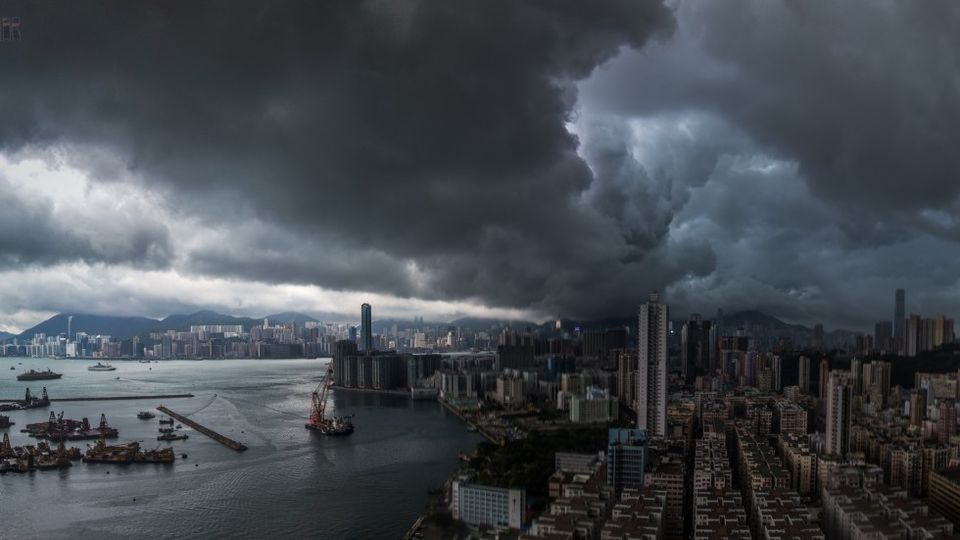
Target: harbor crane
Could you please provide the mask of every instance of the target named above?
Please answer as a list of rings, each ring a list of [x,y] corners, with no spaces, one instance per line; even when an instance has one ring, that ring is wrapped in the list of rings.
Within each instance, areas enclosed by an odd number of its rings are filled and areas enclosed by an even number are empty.
[[[326,413],[326,405],[333,379],[333,368],[331,363],[328,367],[323,380],[311,394],[311,408],[308,423],[304,426],[308,429],[316,431],[326,435],[348,435],[354,431],[354,427],[349,417],[328,417]]]

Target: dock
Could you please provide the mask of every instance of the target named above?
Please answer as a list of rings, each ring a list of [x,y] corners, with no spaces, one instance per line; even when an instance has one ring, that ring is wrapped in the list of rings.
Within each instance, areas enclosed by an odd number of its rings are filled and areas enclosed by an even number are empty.
[[[173,418],[182,424],[186,425],[235,451],[241,452],[247,450],[247,446],[239,442],[235,441],[212,430],[190,419],[171,410],[164,406],[158,406],[157,410]]]

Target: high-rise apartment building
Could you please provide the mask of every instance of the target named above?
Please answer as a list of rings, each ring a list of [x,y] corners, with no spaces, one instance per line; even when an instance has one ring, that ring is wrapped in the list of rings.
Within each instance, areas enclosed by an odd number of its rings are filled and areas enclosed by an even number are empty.
[[[896,348],[894,347],[893,328],[891,321],[880,321],[875,324],[874,341],[875,348],[880,351],[891,352],[895,352]]]
[[[904,289],[897,289],[895,293],[895,311],[893,321],[894,338],[896,350],[899,354],[903,354],[905,347],[905,320],[906,316],[905,307],[905,293]]]
[[[700,314],[695,314],[681,327],[681,369],[684,379],[687,383],[691,382],[696,374],[701,374],[710,369],[711,345],[711,322],[702,320]]]
[[[810,358],[806,356],[799,356],[798,375],[798,385],[801,392],[805,394],[809,394],[809,386],[811,374],[810,367]]]
[[[363,303],[361,306],[361,325],[362,351],[373,351],[372,320],[371,306],[367,303]]]
[[[956,401],[951,399],[940,400],[939,407],[939,411],[937,426],[937,433],[938,441],[942,444],[948,443],[950,438],[956,435],[957,431],[957,408]]]
[[[636,397],[637,427],[648,431],[650,436],[663,437],[666,433],[667,363],[669,310],[667,305],[660,302],[659,295],[653,292],[645,304],[641,305],[639,312],[638,353],[638,368]]]
[[[921,426],[926,417],[927,399],[927,395],[925,391],[917,389],[910,393],[910,423],[914,426]]]
[[[826,453],[842,457],[846,456],[849,450],[853,394],[853,386],[848,373],[843,371],[834,371],[829,373],[827,381],[826,438]]]
[[[829,360],[826,358],[822,358],[819,367],[819,386],[818,397],[822,400],[827,398],[829,369]]]

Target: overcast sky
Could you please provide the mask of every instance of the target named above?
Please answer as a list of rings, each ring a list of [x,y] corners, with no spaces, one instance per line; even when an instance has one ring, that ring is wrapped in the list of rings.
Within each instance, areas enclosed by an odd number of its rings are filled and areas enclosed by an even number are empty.
[[[20,15],[22,40],[0,44],[0,329],[21,330],[58,311],[159,316],[204,308],[253,317],[287,309],[354,320],[363,300],[374,304],[375,316],[581,318],[630,314],[652,289],[661,291],[676,315],[756,308],[790,321],[862,329],[892,316],[894,288],[907,288],[907,312],[960,314],[960,183],[956,176],[960,159],[960,4],[953,2],[811,2],[760,0],[735,3],[572,0],[230,2],[4,2],[1,16]]]

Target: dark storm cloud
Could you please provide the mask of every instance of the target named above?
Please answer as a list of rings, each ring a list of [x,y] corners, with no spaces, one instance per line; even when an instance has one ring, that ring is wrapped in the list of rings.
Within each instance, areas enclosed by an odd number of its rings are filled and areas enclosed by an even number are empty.
[[[900,213],[952,205],[960,192],[960,182],[955,181],[960,155],[952,149],[960,134],[960,63],[959,5],[948,2],[919,3],[887,1],[858,5],[848,3],[768,1],[757,0],[734,10],[715,2],[692,2],[681,6],[682,34],[676,37],[681,43],[634,55],[617,65],[588,92],[595,104],[628,114],[645,115],[681,110],[704,110],[720,115],[774,155],[797,160],[815,195],[858,211]]]
[[[96,222],[83,215],[58,215],[52,202],[44,197],[32,194],[11,184],[0,170],[0,199],[4,207],[0,211],[0,270],[8,270],[28,266],[45,266],[65,262],[81,261],[92,264],[96,263],[165,266],[172,252],[166,227],[139,217],[135,223],[124,223],[124,216],[114,215],[110,224],[99,221],[105,216],[98,216]],[[120,230],[110,235],[110,241],[104,241],[104,227],[117,226]]]
[[[575,317],[627,312],[651,289],[665,289],[676,313],[759,307],[798,321],[866,326],[889,314],[892,289],[907,286],[912,310],[960,310],[956,242],[960,238],[958,160],[951,143],[960,139],[959,8],[956,3],[879,1],[866,4],[754,0],[732,9],[720,2],[682,1],[672,11],[653,1],[372,1],[358,2],[8,4],[24,21],[24,41],[0,48],[1,92],[0,150],[78,144],[93,151],[71,152],[70,160],[107,185],[133,176],[174,202],[175,216],[221,233],[182,239],[171,257],[180,271],[281,283],[313,283],[327,288],[386,292],[406,297],[456,299]],[[140,243],[87,226],[81,237],[125,254],[99,258],[121,261],[149,251],[172,254],[169,244],[149,240],[163,225],[143,225]],[[38,222],[41,238],[70,229],[41,206],[22,205],[18,220]],[[73,241],[31,256],[38,262],[84,258]],[[3,239],[24,252],[35,243]]]
[[[663,241],[663,223],[646,232],[642,215],[609,219],[581,196],[595,181],[565,125],[576,97],[572,84],[625,47],[641,48],[654,34],[668,35],[673,23],[668,10],[655,1],[408,1],[135,3],[117,2],[61,5],[28,2],[6,8],[22,13],[24,39],[0,58],[2,70],[18,75],[0,91],[0,105],[17,111],[0,125],[0,144],[9,149],[27,143],[44,145],[81,141],[122,155],[128,168],[177,197],[183,211],[221,222],[253,216],[303,238],[322,235],[330,250],[245,255],[232,245],[190,254],[190,267],[269,280],[290,280],[332,287],[355,287],[423,297],[469,298],[497,305],[584,312],[607,307],[590,303],[592,284],[622,289],[640,261]],[[351,277],[344,265],[310,264],[310,258],[336,257],[352,250],[381,256],[344,255],[359,266]],[[85,167],[112,176],[102,161],[92,160]],[[672,279],[661,274],[647,283],[658,286]],[[257,244],[239,237],[237,243],[255,251]]]
[[[732,9],[720,2],[677,2],[677,31],[670,40],[622,55],[580,86],[580,105],[586,115],[639,125],[641,146],[677,149],[678,140],[690,142],[684,152],[705,159],[692,175],[673,174],[674,185],[689,186],[689,203],[675,196],[670,237],[706,239],[718,257],[715,271],[705,279],[681,280],[670,286],[671,298],[684,311],[712,312],[715,307],[764,309],[801,322],[869,328],[872,321],[891,317],[893,289],[906,286],[911,310],[932,314],[938,311],[957,314],[958,229],[960,155],[951,149],[960,137],[960,38],[955,30],[960,19],[960,5],[946,2],[921,3],[888,1],[859,4],[821,2],[751,1]],[[685,135],[659,129],[665,120]],[[644,158],[646,170],[656,169]]]

